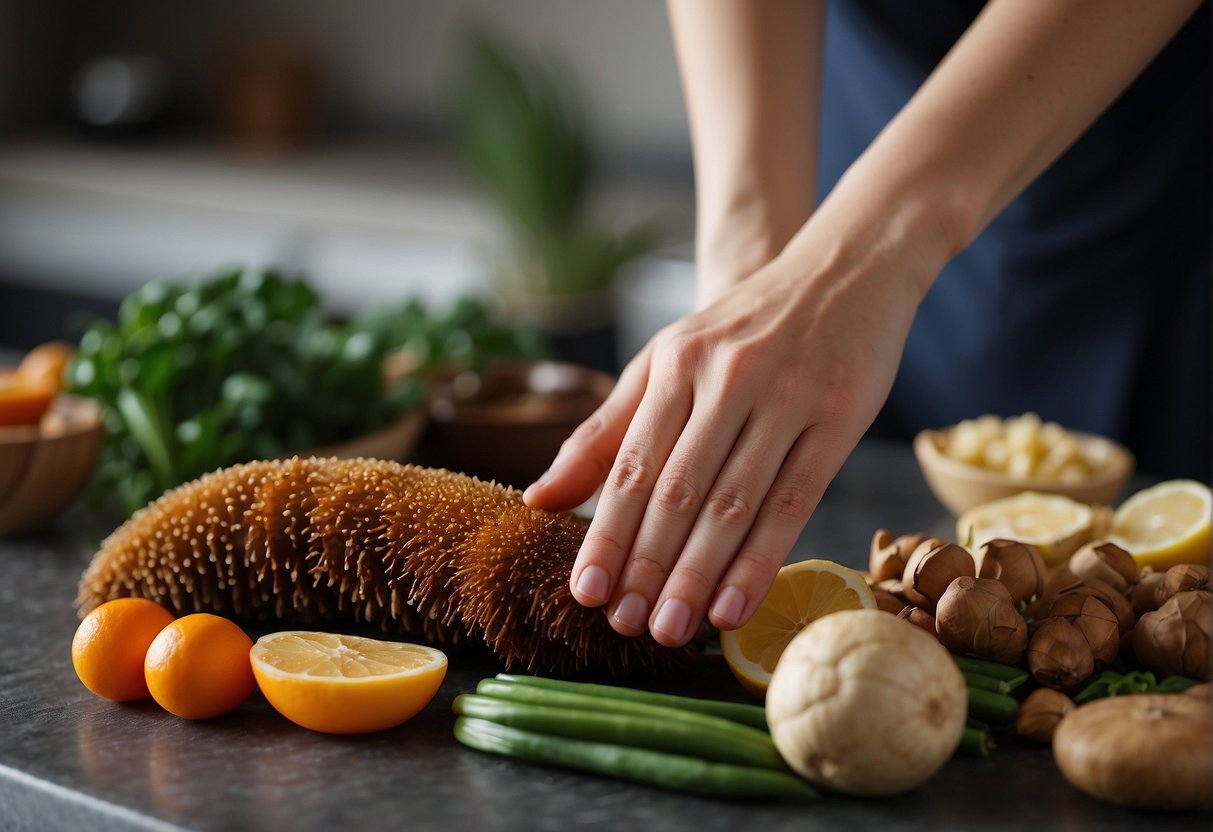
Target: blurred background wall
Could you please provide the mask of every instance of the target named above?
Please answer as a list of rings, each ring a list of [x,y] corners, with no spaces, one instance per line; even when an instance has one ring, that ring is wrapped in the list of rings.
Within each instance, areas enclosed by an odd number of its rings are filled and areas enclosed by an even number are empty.
[[[444,101],[453,61],[470,22],[491,23],[528,50],[561,68],[578,91],[604,171],[603,212],[616,217],[662,216],[667,245],[630,269],[633,274],[651,270],[660,284],[674,286],[673,306],[687,306],[685,261],[692,235],[692,178],[684,108],[663,4],[649,0],[545,0],[424,2],[420,0],[269,0],[168,3],[146,0],[0,0],[0,344],[18,347],[63,333],[72,310],[111,311],[119,298],[151,278],[186,276],[238,261],[305,271],[341,313],[387,297],[415,294],[441,302],[468,291],[492,291],[492,241],[501,234],[502,219],[450,157]],[[151,58],[164,95],[148,122],[117,130],[85,129],[78,95],[81,73],[102,57]],[[284,66],[305,66],[305,130],[279,146],[253,147],[232,131],[239,95]],[[641,303],[652,312],[670,293],[661,288]]]

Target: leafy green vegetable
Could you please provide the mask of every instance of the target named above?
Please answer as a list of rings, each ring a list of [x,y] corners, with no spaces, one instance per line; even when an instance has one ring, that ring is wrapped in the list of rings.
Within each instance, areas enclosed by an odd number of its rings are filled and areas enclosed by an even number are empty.
[[[319,296],[303,279],[289,279],[273,271],[231,270],[194,284],[150,283],[123,300],[116,322],[97,321],[85,331],[67,375],[69,390],[101,402],[108,432],[92,488],[97,497],[115,496],[129,514],[169,488],[214,469],[250,459],[276,457],[328,445],[380,428],[424,399],[426,373],[439,366],[477,366],[487,358],[499,356],[539,357],[548,351],[544,340],[531,330],[494,324],[482,304],[464,299],[442,315],[431,314],[416,300],[366,311],[345,324],[327,320]],[[383,368],[389,355],[403,357],[408,370],[387,383]]]
[[[1176,675],[1170,675],[1159,681],[1151,671],[1134,671],[1123,674],[1112,671],[1105,671],[1087,685],[1074,698],[1074,702],[1080,705],[1095,699],[1141,693],[1179,693],[1198,683],[1194,680]]]

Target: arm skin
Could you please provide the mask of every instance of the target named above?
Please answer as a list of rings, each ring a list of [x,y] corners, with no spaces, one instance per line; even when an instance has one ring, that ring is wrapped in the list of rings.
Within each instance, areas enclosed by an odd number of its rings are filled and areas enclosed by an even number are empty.
[[[672,22],[688,99],[701,193],[699,249],[709,282],[696,311],[657,334],[626,368],[608,400],[565,443],[548,473],[525,492],[529,505],[556,509],[577,505],[603,483],[603,494],[571,575],[572,594],[584,605],[605,606],[612,627],[632,636],[648,630],[662,644],[685,644],[705,615],[722,630],[742,626],[760,603],[824,491],[887,398],[915,310],[944,265],[1083,132],[1151,61],[1200,4],[1191,0],[992,0],[915,95],[771,260],[790,222],[809,211],[810,178],[800,157],[813,148],[814,114],[772,97],[800,94],[797,85],[768,77],[779,69],[813,78],[820,44],[820,7],[671,0]],[[801,43],[788,34],[806,22],[812,27]],[[784,188],[780,171],[799,184]],[[786,25],[770,15],[788,13]]]
[[[766,0],[756,3],[714,3],[706,15],[703,3],[671,2],[668,8],[684,84],[694,153],[697,207],[698,307],[706,306],[731,286],[769,263],[809,218],[816,192],[817,126],[825,8],[825,0]]]

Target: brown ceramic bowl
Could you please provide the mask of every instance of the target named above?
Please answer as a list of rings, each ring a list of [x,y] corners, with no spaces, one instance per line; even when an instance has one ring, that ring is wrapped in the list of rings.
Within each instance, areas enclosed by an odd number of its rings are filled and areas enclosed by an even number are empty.
[[[946,456],[943,452],[949,429],[921,431],[914,439],[914,451],[925,479],[934,494],[952,513],[959,515],[976,506],[1026,491],[1060,495],[1089,504],[1113,505],[1123,491],[1135,467],[1135,458],[1125,447],[1105,437],[1073,431],[1068,431],[1078,442],[1086,457],[1100,462],[1098,470],[1091,476],[1079,481],[1065,482],[1049,479],[1015,479],[1002,472],[966,463]]]
[[[77,497],[93,473],[105,434],[99,409],[94,400],[58,393],[38,426],[0,426],[0,535],[13,535],[35,530],[52,520]]]
[[[615,383],[608,374],[575,364],[547,361],[499,361],[488,364],[479,375],[467,372],[437,379],[432,386],[430,421],[414,456],[419,463],[465,473],[522,489],[544,472],[566,438],[603,402]]]

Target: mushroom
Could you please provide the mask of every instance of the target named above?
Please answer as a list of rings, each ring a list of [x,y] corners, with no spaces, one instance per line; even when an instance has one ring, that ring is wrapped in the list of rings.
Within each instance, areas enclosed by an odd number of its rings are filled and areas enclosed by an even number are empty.
[[[953,756],[963,734],[967,716],[967,697],[965,679],[946,650],[919,628],[875,609],[838,611],[811,622],[790,641],[775,667],[766,696],[766,711],[772,741],[790,767],[803,776],[839,792],[860,795],[889,795],[913,789],[928,779]]]
[[[1201,697],[1166,694],[1135,694],[1098,700],[1077,708],[1062,719],[1053,736],[1053,753],[1061,772],[1073,786],[1097,798],[1127,808],[1182,810],[1198,809],[1213,803],[1213,703]]]
[[[1156,586],[1154,599],[1156,607],[1160,607],[1176,594],[1187,591],[1210,591],[1210,571],[1207,566],[1195,564],[1183,563],[1171,567],[1164,574],[1160,585]]]
[[[1123,594],[1137,577],[1137,567],[1132,555],[1127,551],[1113,543],[1105,541],[1096,541],[1083,546],[1071,556],[1068,565],[1070,572],[1080,579],[1095,578],[1103,581]]]
[[[1101,666],[1108,666],[1116,660],[1120,645],[1120,641],[1117,618],[1108,606],[1095,596],[1076,593],[1065,593],[1056,598],[1050,608],[1049,615],[1066,618],[1082,632],[1091,649],[1094,660]]]
[[[1055,603],[1057,597],[1067,594],[1078,594],[1094,596],[1104,603],[1117,617],[1119,634],[1123,637],[1136,625],[1137,617],[1132,604],[1123,594],[1098,578],[1088,578],[1062,588],[1054,597],[1050,604]]]
[[[994,539],[985,544],[978,577],[997,579],[1005,585],[1016,603],[1027,602],[1040,595],[1043,591],[1046,572],[1046,566],[1036,547],[1026,543],[1002,539]]]
[[[899,612],[898,617],[911,623],[923,629],[933,637],[937,638],[936,625],[935,618],[928,612],[919,607],[911,605],[907,605]]]
[[[1014,599],[1004,584],[996,579],[962,576],[953,580],[937,604],[935,622],[940,643],[953,652],[973,655],[1004,664],[1015,665],[1021,660],[1027,640],[1028,632],[1026,622],[1016,608]]]
[[[886,530],[880,528],[873,536],[870,551],[869,570],[873,583],[895,578],[900,579],[906,563],[913,551],[925,538],[925,534],[902,535],[895,538]]]
[[[873,588],[873,594],[876,600],[877,608],[895,615],[899,614],[907,605],[905,601],[890,592],[881,589]]]
[[[1078,627],[1063,617],[1052,617],[1044,620],[1035,626],[1028,642],[1027,653],[1029,670],[1038,683],[1046,687],[1065,691],[1074,689],[1094,671],[1094,657],[1086,638]]]
[[[972,555],[961,546],[934,538],[929,538],[921,543],[914,551],[907,563],[903,574],[904,594],[911,603],[933,612],[938,601],[955,578],[963,576],[976,577],[976,569]]]
[[[1188,591],[1175,594],[1157,610],[1143,615],[1131,635],[1133,653],[1145,668],[1161,675],[1177,674],[1202,681],[1213,681],[1213,592]]]
[[[1031,692],[1020,705],[1016,723],[1016,730],[1019,735],[1033,741],[1046,744],[1051,742],[1056,728],[1062,719],[1075,708],[1074,702],[1065,694],[1047,687],[1042,687]]]
[[[1159,604],[1156,598],[1165,579],[1166,572],[1159,572],[1146,565],[1139,574],[1136,582],[1125,592],[1138,615],[1158,609]]]

